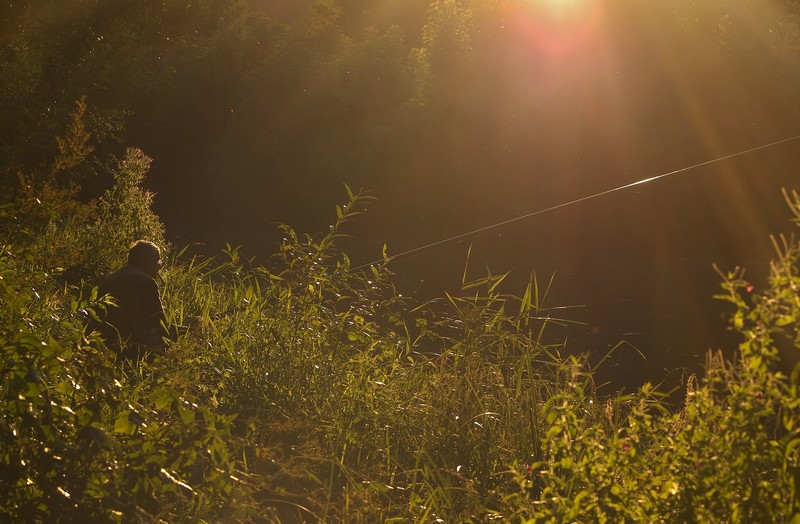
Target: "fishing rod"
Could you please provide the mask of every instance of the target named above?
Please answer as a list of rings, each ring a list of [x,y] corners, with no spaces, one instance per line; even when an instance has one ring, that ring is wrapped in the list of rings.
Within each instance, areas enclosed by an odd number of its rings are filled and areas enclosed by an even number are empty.
[[[391,256],[354,267],[352,271],[360,270],[388,261],[394,262],[399,260],[411,258],[461,241],[505,227],[511,224],[543,214],[574,205],[633,187],[656,181],[671,176],[736,157],[741,156],[760,150],[770,148],[788,142],[800,139],[800,134],[792,137],[786,138],[695,164],[623,185],[532,212],[453,236],[407,250]]]

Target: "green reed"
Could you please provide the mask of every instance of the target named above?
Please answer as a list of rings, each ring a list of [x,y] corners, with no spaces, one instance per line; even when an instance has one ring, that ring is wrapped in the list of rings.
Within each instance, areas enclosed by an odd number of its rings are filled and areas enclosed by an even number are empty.
[[[284,238],[272,260],[260,265],[231,246],[211,259],[174,252],[164,270],[163,297],[172,324],[188,326],[160,361],[124,371],[114,366],[99,340],[81,333],[81,316],[99,306],[6,248],[0,258],[4,300],[12,306],[2,313],[3,357],[4,468],[23,463],[24,478],[3,481],[2,514],[11,517],[84,512],[110,520],[147,521],[155,518],[228,521],[479,522],[494,520],[524,522],[790,522],[800,520],[800,399],[796,374],[785,368],[786,356],[798,351],[797,327],[800,245],[791,238],[776,239],[777,254],[768,285],[756,292],[740,270],[721,272],[724,299],[733,305],[732,326],[744,336],[737,358],[731,362],[711,352],[702,375],[690,377],[683,388],[684,405],[670,406],[667,394],[646,383],[637,392],[599,397],[586,355],[567,355],[562,346],[546,344],[548,326],[569,321],[556,318],[547,301],[553,279],[544,284],[534,274],[520,297],[505,292],[506,274],[473,277],[467,264],[460,292],[418,305],[395,290],[390,259],[357,271],[336,244],[371,198],[348,191],[349,203],[337,209],[337,221],[325,235],[300,235],[284,225]],[[93,455],[68,449],[88,435],[102,444]],[[791,211],[800,219],[800,199],[787,193]]]

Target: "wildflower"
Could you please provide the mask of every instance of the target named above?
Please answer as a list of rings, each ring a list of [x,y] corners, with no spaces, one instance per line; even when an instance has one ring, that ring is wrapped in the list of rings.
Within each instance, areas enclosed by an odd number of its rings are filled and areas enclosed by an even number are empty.
[[[631,445],[629,441],[627,440],[623,440],[621,444],[621,448],[624,453],[626,453],[630,451],[631,447]]]
[[[752,293],[754,290],[755,289],[753,285],[752,284],[748,284],[745,289],[746,292],[748,293]]]

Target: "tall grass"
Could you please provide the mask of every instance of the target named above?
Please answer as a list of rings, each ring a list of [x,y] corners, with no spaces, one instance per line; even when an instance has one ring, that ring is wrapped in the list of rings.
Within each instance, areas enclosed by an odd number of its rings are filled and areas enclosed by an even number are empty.
[[[547,326],[554,321],[546,303],[549,287],[534,276],[519,298],[504,291],[504,274],[463,279],[461,292],[419,305],[396,292],[389,259],[357,271],[336,244],[371,199],[348,191],[348,204],[337,209],[337,222],[324,236],[299,235],[284,225],[284,238],[271,262],[260,266],[233,247],[210,259],[173,253],[163,273],[163,298],[172,324],[199,326],[185,331],[156,363],[126,370],[115,367],[100,342],[79,332],[81,315],[92,305],[8,249],[2,258],[5,296],[11,306],[3,319],[3,467],[23,472],[17,477],[2,476],[4,516],[54,515],[65,508],[110,520],[343,521],[363,522],[504,521],[531,522],[783,522],[800,520],[800,445],[798,380],[781,370],[781,351],[797,351],[799,246],[793,239],[776,240],[777,254],[770,281],[762,292],[753,291],[740,269],[722,274],[722,298],[733,304],[732,325],[744,338],[735,362],[709,353],[704,372],[685,383],[685,406],[670,406],[664,393],[648,384],[629,395],[598,396],[586,356],[562,355],[559,347],[545,344]],[[79,471],[80,456],[62,452],[88,431],[107,444],[87,474]],[[58,419],[43,424],[50,401],[61,407]],[[786,193],[791,211],[800,218],[800,199]],[[25,413],[33,414],[37,424],[15,422]],[[60,432],[58,453],[47,433]],[[126,505],[122,501],[123,488],[134,494]],[[55,496],[61,486],[72,498]]]

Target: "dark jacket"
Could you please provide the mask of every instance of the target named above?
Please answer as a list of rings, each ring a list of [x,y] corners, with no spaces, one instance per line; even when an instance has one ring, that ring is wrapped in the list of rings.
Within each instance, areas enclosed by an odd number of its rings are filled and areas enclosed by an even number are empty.
[[[116,350],[125,358],[139,359],[143,352],[150,351],[164,345],[162,338],[170,335],[165,326],[166,321],[156,282],[152,277],[133,265],[128,264],[105,278],[101,283],[98,289],[99,296],[110,295],[117,306],[109,306],[101,317],[102,322],[98,330],[108,345]]]

